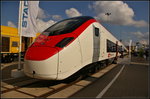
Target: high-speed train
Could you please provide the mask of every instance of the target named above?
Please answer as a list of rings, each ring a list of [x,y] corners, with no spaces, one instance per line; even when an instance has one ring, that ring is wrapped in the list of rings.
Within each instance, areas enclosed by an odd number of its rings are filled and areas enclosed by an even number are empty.
[[[60,21],[57,23],[48,28],[42,33],[38,36],[31,46],[27,49],[25,56],[24,72],[27,76],[39,79],[52,80],[62,80],[67,78],[82,70],[90,71],[95,66],[94,64],[92,68],[90,64],[94,63],[103,62],[108,62],[108,60],[111,60],[116,61],[118,56],[120,56],[119,50],[120,51],[123,47],[125,51],[126,50],[127,50],[123,44],[119,41],[109,32],[95,19],[89,16],[79,16],[81,17],[76,17],[67,19]]]

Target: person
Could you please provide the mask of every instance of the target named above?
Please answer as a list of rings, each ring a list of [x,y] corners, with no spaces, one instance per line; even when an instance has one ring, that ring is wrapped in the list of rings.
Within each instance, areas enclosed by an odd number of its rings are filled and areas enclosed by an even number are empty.
[[[123,51],[124,53],[124,49],[121,45],[121,58],[124,58]]]
[[[145,51],[146,60],[148,60],[149,54],[149,52],[147,48]]]

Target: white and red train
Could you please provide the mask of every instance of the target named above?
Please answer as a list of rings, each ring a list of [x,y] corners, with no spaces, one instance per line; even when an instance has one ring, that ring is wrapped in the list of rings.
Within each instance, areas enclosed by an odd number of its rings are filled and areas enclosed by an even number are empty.
[[[121,54],[117,52],[123,48],[127,50],[123,44],[119,41],[109,32],[97,21],[93,18],[88,16],[83,16],[79,17],[76,17],[68,19],[66,19],[57,23],[53,25],[47,29],[39,36],[37,38],[33,43],[27,50],[25,56],[25,58],[24,71],[27,76],[33,77],[38,79],[55,80],[62,80],[67,78],[81,70],[90,70],[91,68],[90,64],[100,62],[108,62],[108,60],[112,60],[115,61],[119,55]]]

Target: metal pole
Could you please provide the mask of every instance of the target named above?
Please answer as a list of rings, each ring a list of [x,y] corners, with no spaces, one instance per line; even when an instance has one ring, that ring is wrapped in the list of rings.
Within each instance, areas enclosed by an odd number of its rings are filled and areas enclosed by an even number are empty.
[[[130,40],[129,45],[129,61],[131,64],[131,50],[132,40]]]
[[[122,38],[121,31],[121,24],[120,26],[120,42],[122,42]]]
[[[22,46],[21,48],[22,40],[22,34],[21,36],[22,32],[22,10],[24,1],[20,1],[19,14],[18,27],[18,29],[19,39],[20,37],[19,42],[19,58],[18,62],[19,60],[18,67],[18,71],[21,70],[21,50]]]

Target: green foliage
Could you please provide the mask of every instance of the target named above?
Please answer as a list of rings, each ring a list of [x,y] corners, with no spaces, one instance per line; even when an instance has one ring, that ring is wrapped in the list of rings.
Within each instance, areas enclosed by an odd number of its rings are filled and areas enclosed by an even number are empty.
[[[142,48],[140,48],[139,51],[139,56],[142,57],[143,57],[144,53],[144,49]]]

